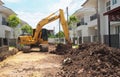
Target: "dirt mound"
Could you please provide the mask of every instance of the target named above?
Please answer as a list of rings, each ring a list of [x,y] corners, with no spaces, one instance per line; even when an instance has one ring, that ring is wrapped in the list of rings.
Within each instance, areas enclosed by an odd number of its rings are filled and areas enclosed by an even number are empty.
[[[79,45],[79,48],[77,49],[70,49],[65,52],[69,52],[65,55],[65,59],[67,58],[71,58],[69,59],[72,60],[72,63],[66,64],[64,64],[60,72],[59,72],[56,74],[60,77],[120,77],[120,49],[111,48],[103,44],[94,43],[91,43],[87,44],[83,44]]]
[[[72,48],[72,45],[68,44],[58,44],[56,47],[56,49],[52,51],[49,52],[51,53],[61,55],[63,55],[69,52],[68,50]]]
[[[14,55],[18,52],[19,52],[18,49],[14,48],[11,50],[9,50],[4,52],[4,51],[0,53],[0,61],[2,61],[8,57]]]

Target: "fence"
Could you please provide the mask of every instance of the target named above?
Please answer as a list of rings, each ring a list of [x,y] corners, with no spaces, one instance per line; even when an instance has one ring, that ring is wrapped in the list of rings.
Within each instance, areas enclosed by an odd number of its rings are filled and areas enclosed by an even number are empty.
[[[9,39],[9,46],[16,46],[18,44],[16,42],[18,41],[15,39]]]
[[[76,44],[87,43],[94,42],[98,42],[98,37],[96,36],[84,36],[82,37],[78,37],[77,41],[78,39],[78,43]],[[73,42],[74,44],[74,41]]]
[[[114,34],[110,35],[111,39],[110,37],[111,44],[111,47],[120,48],[120,35],[118,34]],[[104,35],[104,43],[108,45],[109,45],[109,36],[108,35]]]

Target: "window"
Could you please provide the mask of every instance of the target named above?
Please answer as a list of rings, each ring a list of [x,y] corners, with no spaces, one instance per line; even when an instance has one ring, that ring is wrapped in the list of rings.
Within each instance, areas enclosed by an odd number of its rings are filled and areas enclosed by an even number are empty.
[[[77,27],[81,25],[81,22],[78,22],[77,25]]]
[[[90,21],[92,21],[96,19],[97,18],[97,14],[93,14],[95,15],[90,16]]]
[[[117,0],[112,0],[112,5],[113,5],[117,3]]]
[[[110,4],[111,6],[111,1],[107,1],[109,2],[106,2],[106,9],[108,12],[111,8]]]
[[[106,7],[110,6],[111,2],[109,0],[106,4]]]
[[[116,26],[115,28],[116,34],[119,34],[120,32],[120,26]]]
[[[5,18],[3,16],[2,18],[2,25],[8,25],[8,24]]]

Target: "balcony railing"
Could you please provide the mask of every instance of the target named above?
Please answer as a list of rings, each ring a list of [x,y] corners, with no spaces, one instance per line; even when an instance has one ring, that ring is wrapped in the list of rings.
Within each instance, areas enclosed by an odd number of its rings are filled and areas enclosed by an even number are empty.
[[[78,22],[77,25],[77,27],[83,25],[87,25],[87,23],[83,22]]]

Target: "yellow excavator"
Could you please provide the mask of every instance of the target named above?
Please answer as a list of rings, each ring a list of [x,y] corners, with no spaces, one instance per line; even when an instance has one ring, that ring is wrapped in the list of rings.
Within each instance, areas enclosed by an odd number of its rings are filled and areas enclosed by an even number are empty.
[[[21,49],[25,52],[28,52],[30,48],[31,49],[32,47],[36,47],[36,46],[40,48],[41,51],[45,52],[46,51],[47,53],[48,49],[48,38],[47,29],[41,28],[44,26],[49,23],[54,21],[58,19],[60,19],[60,21],[62,25],[63,30],[65,37],[67,43],[70,43],[69,34],[68,24],[67,23],[65,19],[63,10],[61,9],[59,9],[59,13],[57,16],[55,11],[55,13],[53,13],[47,17],[41,20],[37,25],[36,29],[33,30],[33,35],[29,35],[25,34],[27,35],[22,35],[18,37],[18,44],[23,45],[22,48],[18,48]]]

